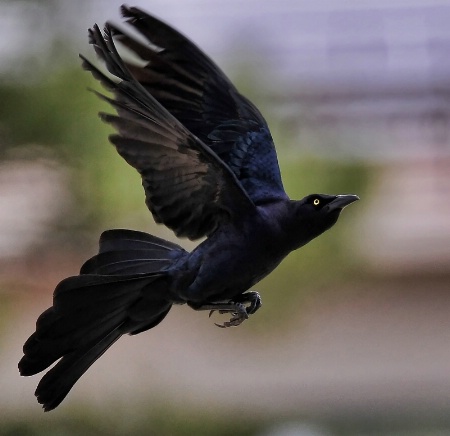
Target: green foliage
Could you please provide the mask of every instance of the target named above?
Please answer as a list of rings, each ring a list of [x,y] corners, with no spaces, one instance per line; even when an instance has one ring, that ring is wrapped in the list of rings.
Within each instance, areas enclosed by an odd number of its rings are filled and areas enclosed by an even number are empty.
[[[73,208],[64,212],[67,218],[57,224],[65,238],[72,235],[76,240],[78,231],[97,230],[106,222],[116,226],[124,216],[143,206],[143,195],[139,176],[117,154],[107,140],[111,129],[100,121],[97,114],[100,110],[111,111],[108,105],[101,101],[86,88],[100,89],[98,85],[89,75],[78,67],[62,70],[47,77],[45,81],[29,84],[11,85],[0,87],[0,130],[2,146],[0,153],[0,158],[51,159],[67,169],[69,177],[69,188],[74,199]]]

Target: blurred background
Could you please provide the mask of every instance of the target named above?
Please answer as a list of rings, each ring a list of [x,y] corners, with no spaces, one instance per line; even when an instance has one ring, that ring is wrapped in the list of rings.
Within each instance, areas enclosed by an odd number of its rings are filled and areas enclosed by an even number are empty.
[[[315,192],[358,194],[362,200],[345,211],[336,228],[289,256],[275,272],[257,286],[265,306],[238,329],[217,329],[207,315],[176,306],[160,326],[137,337],[124,337],[87,372],[58,409],[45,415],[32,395],[40,377],[20,378],[17,369],[24,342],[34,329],[37,316],[51,304],[53,288],[66,276],[77,274],[82,262],[95,253],[101,230],[120,227],[143,230],[175,241],[173,234],[154,224],[145,204],[139,176],[121,160],[106,139],[110,130],[97,118],[97,111],[109,109],[86,88],[100,88],[80,67],[78,52],[95,59],[85,33],[94,22],[119,21],[119,0],[0,0],[0,435],[231,435],[282,436],[377,435],[450,435],[450,149],[449,144],[450,88],[450,2],[443,0],[245,0],[142,0],[136,4],[179,28],[217,61],[241,91],[259,106],[269,123],[276,143],[285,187],[293,199]],[[188,241],[180,241],[186,249],[195,246]]]

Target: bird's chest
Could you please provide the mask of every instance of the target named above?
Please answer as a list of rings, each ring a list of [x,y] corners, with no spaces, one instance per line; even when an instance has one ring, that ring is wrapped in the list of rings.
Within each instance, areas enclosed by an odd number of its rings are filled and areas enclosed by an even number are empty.
[[[276,238],[270,236],[270,230],[263,227],[255,227],[245,232],[239,231],[224,232],[217,237],[200,245],[197,253],[191,253],[199,257],[200,263],[195,279],[187,291],[190,295],[190,299],[194,298],[203,301],[219,301],[231,299],[245,291],[258,282],[273,270],[287,253],[281,253],[277,246]]]

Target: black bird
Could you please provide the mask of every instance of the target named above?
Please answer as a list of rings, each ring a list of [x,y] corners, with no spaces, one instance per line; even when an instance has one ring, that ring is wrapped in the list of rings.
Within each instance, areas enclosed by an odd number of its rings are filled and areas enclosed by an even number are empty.
[[[81,55],[83,65],[114,97],[99,96],[113,106],[118,115],[100,113],[101,118],[119,132],[109,138],[121,156],[141,174],[147,204],[156,222],[164,224],[178,236],[192,239],[207,238],[190,253],[175,244],[142,232],[127,230],[108,230],[101,235],[99,252],[82,266],[79,275],[65,279],[55,288],[52,306],[41,314],[36,323],[36,330],[25,343],[19,367],[22,376],[37,374],[61,359],[40,381],[35,394],[47,412],[58,406],[85,371],[123,334],[136,334],[154,327],[164,319],[173,304],[187,304],[194,309],[230,313],[231,318],[220,327],[238,326],[261,306],[258,292],[246,291],[272,271],[288,253],[306,244],[335,224],[343,208],[359,198],[354,195],[334,195],[314,194],[297,201],[290,200],[283,188],[275,149],[267,124],[258,109],[237,90],[216,64],[188,39],[166,24],[137,8],[122,6],[122,13],[127,23],[145,39],[144,43],[110,23],[106,24],[103,35],[96,24],[89,32],[89,41],[111,74],[120,80],[114,82]],[[135,53],[142,62],[138,65],[124,61],[117,52],[114,39]]]

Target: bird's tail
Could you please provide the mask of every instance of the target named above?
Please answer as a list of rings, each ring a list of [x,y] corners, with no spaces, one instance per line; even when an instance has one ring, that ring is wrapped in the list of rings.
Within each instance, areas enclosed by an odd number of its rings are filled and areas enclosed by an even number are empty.
[[[36,390],[36,396],[46,411],[51,410],[58,406],[76,382],[99,357],[124,333],[135,334],[153,327],[162,321],[169,311],[172,305],[167,294],[166,275],[165,271],[184,251],[181,247],[145,233],[126,230],[110,230],[101,235],[99,253],[84,264],[78,276],[70,277],[59,283],[54,292],[53,306],[43,312],[36,322],[36,330],[26,342],[23,348],[24,355],[19,364],[20,374],[24,376],[34,375],[44,370],[60,358],[58,363],[42,378]]]

